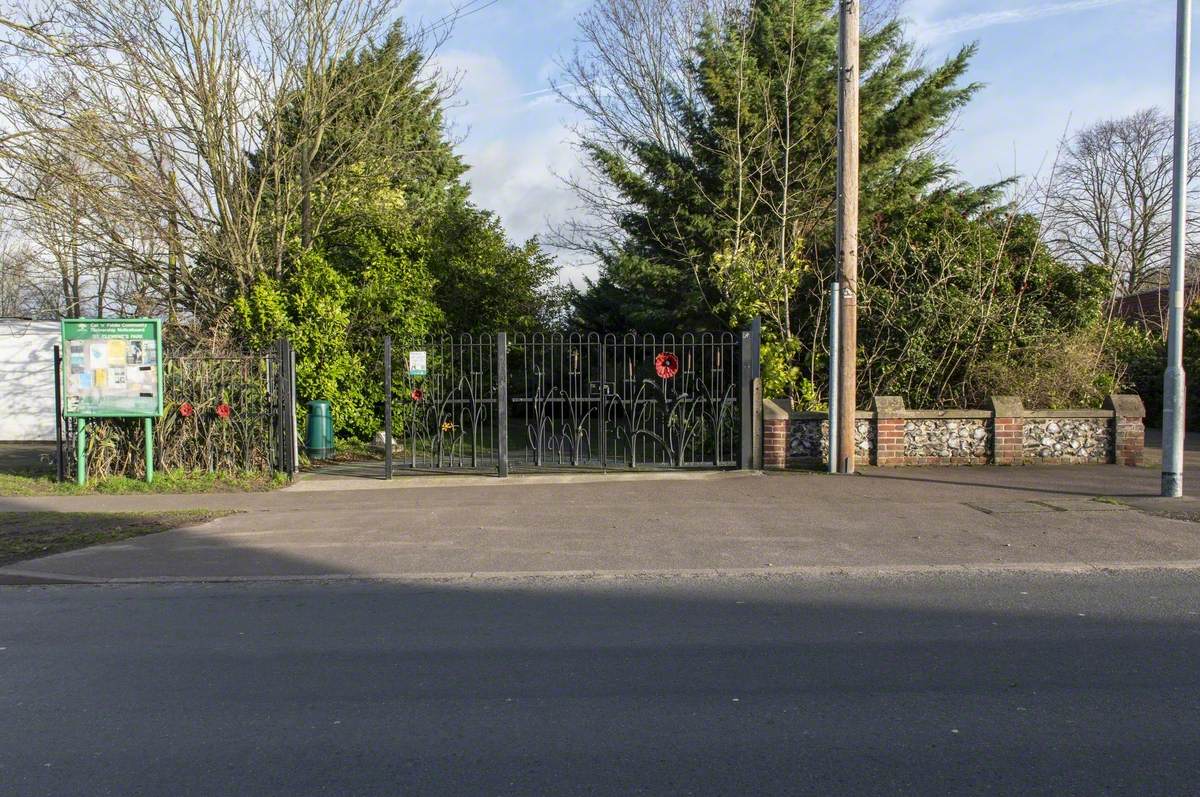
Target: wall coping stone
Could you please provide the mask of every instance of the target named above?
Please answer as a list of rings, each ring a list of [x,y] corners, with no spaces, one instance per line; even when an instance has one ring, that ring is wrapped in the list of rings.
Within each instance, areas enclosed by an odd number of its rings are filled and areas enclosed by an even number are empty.
[[[898,396],[882,396],[878,395],[873,397],[873,403],[876,419],[896,418],[903,417],[905,412],[905,407],[903,398]]]
[[[1006,417],[1010,418],[1021,417],[1024,413],[1024,408],[1022,398],[1015,396],[990,396],[988,400],[989,408],[995,417]]]
[[[818,420],[828,420],[830,415],[826,412],[800,411],[798,412],[791,412],[788,417],[793,420],[809,421]],[[856,420],[874,420],[876,416],[875,411],[856,410],[855,415]]]
[[[762,408],[763,418],[768,420],[781,419],[787,419],[791,414],[791,403],[789,399],[764,399],[762,403]]]
[[[856,420],[893,419],[912,419],[916,420],[943,419],[990,419],[994,417],[1043,418],[1114,418],[1114,411],[1109,409],[1026,410],[1019,416],[997,416],[992,410],[976,409],[919,410],[915,409],[905,409],[902,413],[878,415],[875,411],[859,410],[855,413]],[[782,412],[779,407],[767,408],[768,401],[764,401],[764,418],[786,418],[805,421],[828,420],[828,412],[796,411],[775,415],[772,412]]]
[[[907,410],[895,417],[907,419],[980,419],[987,420],[993,418],[993,412],[989,410]]]
[[[1024,417],[1031,419],[1081,418],[1104,418],[1109,419],[1115,416],[1112,409],[1071,409],[1063,410],[1031,409],[1025,411]]]
[[[1133,394],[1114,394],[1107,397],[1105,401],[1105,408],[1113,411],[1116,416],[1123,417],[1137,417],[1144,418],[1146,414],[1145,406],[1140,396]]]
[[[874,410],[856,410],[855,420],[902,419],[926,420],[931,419],[990,419],[995,417],[1031,419],[1145,417],[1145,407],[1139,396],[1131,394],[1119,394],[1106,397],[1104,409],[1084,408],[1054,410],[1033,408],[1027,410],[1019,397],[1005,396],[991,396],[988,409],[905,409],[902,397],[886,396],[874,396]],[[763,399],[763,417],[767,419],[788,419],[805,421],[828,420],[828,412],[793,411],[790,399]]]

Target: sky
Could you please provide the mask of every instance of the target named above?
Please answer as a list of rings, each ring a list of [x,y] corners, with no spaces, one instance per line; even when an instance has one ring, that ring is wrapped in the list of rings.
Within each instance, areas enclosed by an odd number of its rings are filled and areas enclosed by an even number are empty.
[[[1121,116],[1155,104],[1169,110],[1173,94],[1175,3],[1165,0],[901,0],[900,13],[907,21],[908,33],[931,63],[947,58],[965,44],[977,41],[979,49],[967,77],[986,85],[960,114],[945,142],[945,151],[965,181],[983,183],[1015,175],[1026,177],[1049,173],[1057,146],[1063,135],[1102,119]],[[570,53],[576,37],[576,18],[593,0],[407,0],[404,13],[411,19],[436,20],[458,5],[480,9],[459,19],[437,57],[441,67],[458,75],[461,87],[447,114],[467,165],[474,202],[499,214],[510,236],[517,240],[545,234],[552,225],[576,213],[576,200],[560,179],[579,167],[572,126],[577,120],[549,89],[560,59]],[[581,275],[594,275],[595,267],[559,252],[562,280],[578,282]],[[1194,84],[1200,76],[1198,65],[1191,74]]]

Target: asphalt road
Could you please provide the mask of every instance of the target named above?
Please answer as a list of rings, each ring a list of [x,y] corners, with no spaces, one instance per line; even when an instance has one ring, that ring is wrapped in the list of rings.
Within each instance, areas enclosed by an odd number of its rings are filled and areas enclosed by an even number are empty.
[[[898,794],[1194,795],[1200,763],[1200,572],[1178,570],[1097,574],[981,574],[822,578],[771,577],[396,583],[264,583],[0,588],[0,791],[3,795]]]

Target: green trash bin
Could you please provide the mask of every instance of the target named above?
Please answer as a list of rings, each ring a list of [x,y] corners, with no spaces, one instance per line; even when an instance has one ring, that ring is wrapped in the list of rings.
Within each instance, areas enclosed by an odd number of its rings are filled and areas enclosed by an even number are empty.
[[[330,402],[325,400],[316,400],[307,403],[308,412],[306,442],[306,452],[311,459],[324,459],[330,456],[334,450],[333,426]]]

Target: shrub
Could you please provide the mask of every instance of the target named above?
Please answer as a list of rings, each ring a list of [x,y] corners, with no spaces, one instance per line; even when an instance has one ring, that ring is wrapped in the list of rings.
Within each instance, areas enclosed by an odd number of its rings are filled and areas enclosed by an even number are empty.
[[[1022,398],[1026,406],[1047,409],[1060,409],[1078,407],[1101,407],[1106,396],[1119,390],[1125,384],[1126,365],[1116,354],[1115,348],[1107,345],[1103,331],[1099,329],[1085,329],[1078,332],[1048,336],[1036,344],[1013,350],[1008,353],[996,352],[970,367],[967,374],[968,404],[981,407],[989,395],[1013,395]]]

